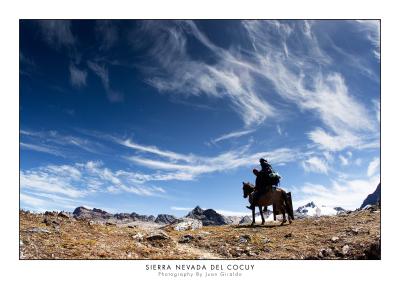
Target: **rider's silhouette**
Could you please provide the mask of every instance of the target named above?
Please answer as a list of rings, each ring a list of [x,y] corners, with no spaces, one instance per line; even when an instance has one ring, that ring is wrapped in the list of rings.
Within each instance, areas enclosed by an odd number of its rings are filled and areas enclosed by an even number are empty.
[[[271,174],[272,172],[272,168],[270,164],[265,159],[261,158],[259,161],[261,166],[261,171],[256,170],[258,169],[253,169],[253,172],[256,176],[256,184],[252,202],[251,206],[246,206],[247,208],[252,210],[257,202],[261,194],[263,194],[267,188],[270,189],[270,186],[268,182],[270,172]]]

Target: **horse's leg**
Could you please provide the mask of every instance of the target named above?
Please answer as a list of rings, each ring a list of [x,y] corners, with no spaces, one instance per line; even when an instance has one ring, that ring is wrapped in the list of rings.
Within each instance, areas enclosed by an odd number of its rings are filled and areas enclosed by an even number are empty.
[[[286,224],[287,219],[286,221],[285,207],[283,203],[282,203],[280,207],[281,207],[281,211],[283,216],[283,219],[281,224],[282,226],[285,222]]]
[[[262,224],[261,222],[262,225],[265,224],[265,220],[263,215],[262,206],[259,206],[259,209],[262,220]]]
[[[285,209],[288,215],[289,224],[293,223],[292,222],[292,220],[290,212],[290,206],[289,204],[285,204]]]
[[[252,206],[252,216],[253,222],[252,220],[251,226],[254,226],[255,224],[255,208],[256,207]]]

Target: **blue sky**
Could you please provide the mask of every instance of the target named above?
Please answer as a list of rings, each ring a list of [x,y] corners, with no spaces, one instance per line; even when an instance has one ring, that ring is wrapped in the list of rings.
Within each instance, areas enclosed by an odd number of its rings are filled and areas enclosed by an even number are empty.
[[[80,205],[101,208],[113,212],[135,212],[145,214],[169,213],[179,216],[198,205],[231,215],[247,213],[241,190],[241,181],[254,181],[251,169],[258,166],[259,157],[267,158],[282,177],[281,186],[291,191],[296,206],[312,200],[319,204],[354,209],[376,188],[380,178],[380,34],[379,21],[115,21],[33,21],[21,20],[20,26],[20,207],[36,211],[51,210],[71,210]]]

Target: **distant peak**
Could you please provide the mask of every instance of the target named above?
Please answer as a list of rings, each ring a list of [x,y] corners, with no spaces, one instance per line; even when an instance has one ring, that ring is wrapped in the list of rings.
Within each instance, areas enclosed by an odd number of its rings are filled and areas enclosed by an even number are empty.
[[[313,208],[316,207],[315,203],[313,201],[309,202],[309,203],[305,205],[305,207],[309,207]]]
[[[203,209],[199,206],[197,205],[193,210],[193,211],[198,212],[203,212]]]

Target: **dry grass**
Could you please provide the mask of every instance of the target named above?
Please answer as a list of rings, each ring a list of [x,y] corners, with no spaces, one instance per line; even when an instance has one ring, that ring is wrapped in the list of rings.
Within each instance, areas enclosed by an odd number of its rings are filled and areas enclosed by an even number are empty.
[[[165,229],[167,237],[153,240],[146,238],[159,229],[138,227],[134,228],[95,224],[91,225],[88,221],[71,219],[20,212],[20,219],[21,259],[197,259],[201,258],[210,259],[351,259],[380,258],[380,211],[367,211],[356,212],[346,215],[295,220],[291,225],[280,226],[276,223],[269,223],[263,226],[216,226],[204,227],[198,230],[181,232]],[[43,228],[49,232],[31,232],[31,228]]]

